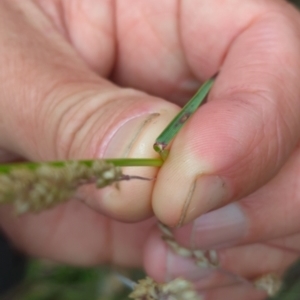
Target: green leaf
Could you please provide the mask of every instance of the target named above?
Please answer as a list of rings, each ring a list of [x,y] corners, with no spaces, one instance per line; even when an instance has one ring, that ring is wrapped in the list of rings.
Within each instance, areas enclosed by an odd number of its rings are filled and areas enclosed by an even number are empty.
[[[167,147],[186,122],[190,117],[199,107],[204,101],[212,86],[214,82],[214,77],[204,83],[193,97],[181,110],[169,124],[156,140],[154,146],[154,150],[159,153],[162,159],[164,160],[167,158],[168,152]]]

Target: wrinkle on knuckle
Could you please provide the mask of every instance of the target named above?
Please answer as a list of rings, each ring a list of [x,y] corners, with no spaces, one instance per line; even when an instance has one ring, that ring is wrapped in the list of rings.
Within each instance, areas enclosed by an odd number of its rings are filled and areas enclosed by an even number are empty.
[[[231,137],[238,150],[239,156],[239,164],[228,169],[226,173],[236,173],[238,168],[238,173],[249,172],[253,174],[259,172],[264,178],[267,170],[270,176],[283,162],[285,157],[282,153],[283,139],[285,140],[282,124],[278,125],[278,121],[280,118],[280,110],[277,103],[274,99],[272,94],[268,90],[242,86],[244,87],[237,87],[230,89],[225,97],[231,103],[230,108],[232,115],[236,115],[238,112],[242,112],[241,116],[237,116],[230,126],[236,126],[236,122],[244,122],[243,127],[248,127],[247,134],[242,136],[239,130],[236,135]],[[258,182],[262,179],[258,176]]]
[[[98,152],[98,148],[103,143],[103,139],[119,120],[126,109],[131,100],[124,98],[134,98],[135,91],[129,89],[127,90],[108,87],[104,87],[100,91],[98,87],[76,89],[66,94],[55,93],[56,101],[49,101],[48,110],[44,110],[45,119],[43,127],[43,131],[51,129],[49,145],[51,147],[56,159],[68,159],[76,157],[94,157]]]
[[[273,146],[270,143],[269,146],[275,149],[275,153],[273,156],[273,160],[274,168],[277,169],[281,166],[283,162],[283,157],[285,162],[287,160],[289,155],[292,151],[297,141],[293,138],[294,134],[292,132],[291,125],[290,127],[289,123],[284,116],[280,116],[274,120],[274,136],[273,141],[274,139]],[[296,141],[290,145],[289,146],[289,141],[293,141],[294,140]]]
[[[264,145],[263,150],[263,160],[273,164],[273,168],[276,169],[283,163],[294,148],[299,138],[299,131],[295,129],[298,128],[299,118],[297,118],[299,105],[293,105],[294,101],[292,100],[290,95],[286,95],[284,89],[281,85],[280,78],[275,74],[270,74],[262,71],[263,76],[268,76],[272,82],[272,86],[277,86],[276,90],[266,87],[261,86],[261,84],[248,84],[233,86],[226,90],[222,96],[227,100],[232,103],[231,110],[243,110],[252,121],[251,126],[253,130],[252,141],[250,141],[248,149],[252,151],[259,145]]]
[[[57,122],[55,131],[53,136],[58,157],[63,157],[70,158],[73,154],[73,152],[79,152],[76,148],[80,147],[80,144],[76,144],[77,139],[81,132],[81,131],[85,130],[88,135],[88,130],[86,127],[90,125],[89,121],[95,113],[95,111],[99,112],[102,108],[105,112],[104,104],[100,105],[97,100],[97,93],[93,95],[84,93],[80,94],[75,93],[75,95],[70,95],[62,102],[73,102],[74,98],[77,98],[74,104],[69,103],[61,113],[60,117]],[[99,117],[101,118],[101,114]]]
[[[72,135],[77,126],[78,119],[72,120],[74,113],[78,111],[78,107],[82,107],[83,103],[88,97],[88,93],[72,88],[73,83],[68,83],[64,82],[57,85],[50,91],[44,95],[44,99],[36,109],[40,111],[37,114],[36,123],[39,132],[38,137],[39,138],[47,135],[47,141],[45,141],[46,146],[41,151],[46,151],[45,155],[51,153],[56,158],[66,158]],[[70,86],[70,91],[66,91]],[[47,151],[48,147],[49,151]]]

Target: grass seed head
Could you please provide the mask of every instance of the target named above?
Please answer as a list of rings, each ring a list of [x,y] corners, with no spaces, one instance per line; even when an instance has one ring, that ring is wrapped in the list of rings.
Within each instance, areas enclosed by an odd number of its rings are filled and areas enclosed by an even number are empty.
[[[133,291],[128,297],[137,300],[201,300],[201,298],[198,294],[194,289],[194,288],[190,282],[182,278],[178,278],[174,280],[167,283],[159,283],[155,282],[152,278],[148,277],[147,278],[140,280],[135,287]]]
[[[12,202],[14,203],[18,214],[28,212],[37,212],[41,210],[50,208],[55,205],[63,202],[71,198],[74,194],[77,188],[83,184],[91,183],[95,183],[98,188],[104,187],[120,180],[122,173],[120,168],[113,165],[102,160],[96,160],[90,165],[77,161],[65,162],[62,166],[53,165],[49,163],[45,163],[39,164],[36,168],[16,167],[12,168],[8,173],[0,174],[0,203],[7,203]]]

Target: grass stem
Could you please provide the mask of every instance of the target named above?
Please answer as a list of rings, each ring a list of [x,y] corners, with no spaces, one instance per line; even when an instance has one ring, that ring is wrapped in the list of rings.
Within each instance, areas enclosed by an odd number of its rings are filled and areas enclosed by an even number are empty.
[[[101,159],[107,163],[111,163],[116,166],[121,167],[128,167],[133,166],[131,167],[137,166],[144,167],[148,166],[155,167],[159,167],[163,165],[163,160],[158,158],[159,159],[137,158],[138,159],[132,158],[122,158],[118,159]],[[68,163],[72,161],[51,161],[49,162],[23,162],[19,163],[1,164],[0,167],[0,173],[9,173],[12,169],[21,168],[26,168],[31,170],[35,170],[37,168],[42,164],[47,165],[54,167],[64,167]],[[91,159],[93,160],[81,160],[75,161],[79,163],[90,167],[97,160]]]

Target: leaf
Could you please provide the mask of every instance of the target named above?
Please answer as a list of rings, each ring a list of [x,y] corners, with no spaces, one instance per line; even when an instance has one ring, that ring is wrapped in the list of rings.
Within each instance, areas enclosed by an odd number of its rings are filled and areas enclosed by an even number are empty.
[[[204,101],[212,86],[214,82],[214,77],[205,82],[200,88],[197,92],[192,98],[181,110],[158,137],[153,147],[156,152],[158,152],[163,160],[166,160],[168,154],[168,150],[166,149],[172,140],[195,111],[199,108],[200,105],[204,103]]]

